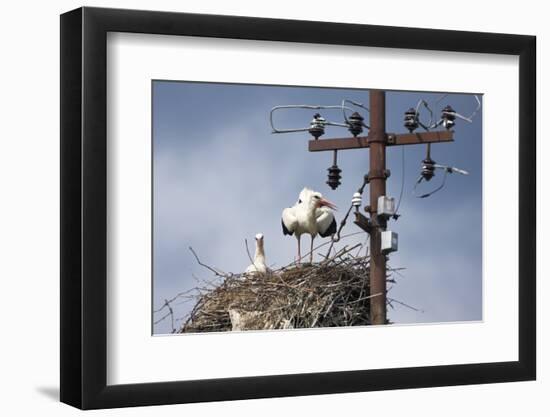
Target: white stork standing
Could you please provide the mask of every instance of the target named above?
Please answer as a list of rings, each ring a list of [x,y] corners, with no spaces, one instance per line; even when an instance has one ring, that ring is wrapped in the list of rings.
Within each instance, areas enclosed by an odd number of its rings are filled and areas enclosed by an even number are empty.
[[[269,269],[266,265],[264,245],[264,235],[260,233],[255,236],[256,244],[255,254],[254,259],[252,264],[248,266],[245,272],[246,275],[265,274]]]
[[[311,239],[310,262],[313,262],[313,242],[318,233],[322,237],[327,237],[333,235],[336,231],[337,226],[332,209],[336,209],[335,205],[329,201],[323,198],[322,194],[305,187],[300,193],[298,202],[292,207],[284,209],[282,215],[282,226],[284,235],[290,235],[295,234],[298,242],[298,263],[301,263],[301,254],[300,239],[302,234],[311,234]]]

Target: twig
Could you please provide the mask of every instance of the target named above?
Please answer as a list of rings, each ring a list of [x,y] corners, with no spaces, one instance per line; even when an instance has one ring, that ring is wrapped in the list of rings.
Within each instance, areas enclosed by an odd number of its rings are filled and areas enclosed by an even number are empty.
[[[195,289],[192,289],[185,291],[177,294],[172,298],[168,300],[165,300],[165,302],[161,307],[156,310],[152,311],[155,313],[157,313],[159,312],[169,305],[169,304],[173,302],[177,299],[191,293],[195,291]]]
[[[388,298],[388,301],[397,303],[401,305],[417,312],[425,313],[423,312],[425,311],[411,306],[405,303],[398,300],[392,298]]]
[[[241,313],[241,319],[246,329],[263,330],[267,329],[325,327],[371,324],[369,307],[371,298],[383,295],[380,293],[369,295],[371,289],[369,285],[370,257],[362,256],[365,245],[364,239],[349,245],[333,245],[329,254],[316,263],[305,264],[299,269],[294,262],[261,276],[251,276],[245,280],[239,279],[243,274],[226,273],[214,267],[203,263],[192,247],[189,248],[199,265],[207,269],[215,275],[215,282],[224,277],[223,282],[207,283],[190,291],[180,293],[168,300],[154,312],[162,316],[155,324],[171,316],[170,311],[175,300],[196,299],[193,308],[181,318],[171,317],[172,329],[177,325],[180,332],[224,331],[231,330],[232,325],[228,310],[234,309]],[[392,274],[401,268],[388,268],[388,280],[392,281]],[[246,238],[245,247],[249,260],[254,263]],[[365,233],[361,231],[343,235],[341,239]],[[314,251],[331,244],[329,240],[317,246]],[[387,299],[388,308],[393,308],[394,299]],[[395,300],[395,302],[419,312],[419,310]]]
[[[384,293],[379,292],[381,293],[378,293],[363,297],[353,301],[352,301],[347,304],[353,304],[358,303],[365,300],[370,299],[377,296],[380,296]]]
[[[248,245],[247,239],[246,238],[244,239],[245,243],[246,251],[249,259],[252,265],[253,263],[254,265],[254,262],[251,256]]]
[[[192,247],[190,245],[189,250],[191,251],[195,258],[198,264],[206,268],[212,272],[217,276],[225,278],[229,275],[221,271],[221,272],[212,267],[209,266],[201,262],[198,256]]]
[[[314,252],[323,247],[327,245],[333,244],[332,240],[329,240],[317,246],[311,251],[308,252],[301,257],[305,258],[313,252]],[[345,235],[340,237],[340,240],[357,235],[365,233],[361,231],[362,232],[356,232]],[[297,261],[293,261],[293,262],[289,264],[289,266],[297,263]],[[326,259],[329,256],[325,256]]]

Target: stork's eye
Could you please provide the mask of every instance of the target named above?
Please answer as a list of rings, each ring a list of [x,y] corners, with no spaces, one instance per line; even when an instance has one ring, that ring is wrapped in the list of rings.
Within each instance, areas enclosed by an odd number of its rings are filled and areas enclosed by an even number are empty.
[[[320,196],[316,195],[315,194],[314,198],[319,199],[320,199]]]
[[[298,203],[301,204],[302,202],[301,198],[300,200],[299,198]]]

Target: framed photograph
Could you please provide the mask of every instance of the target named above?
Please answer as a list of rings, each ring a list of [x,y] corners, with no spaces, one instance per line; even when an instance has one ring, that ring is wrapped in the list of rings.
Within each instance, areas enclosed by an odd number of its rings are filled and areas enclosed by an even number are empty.
[[[61,15],[61,401],[82,409],[182,403],[532,380],[536,378],[535,38],[531,36],[227,16],[93,8],[82,8]]]

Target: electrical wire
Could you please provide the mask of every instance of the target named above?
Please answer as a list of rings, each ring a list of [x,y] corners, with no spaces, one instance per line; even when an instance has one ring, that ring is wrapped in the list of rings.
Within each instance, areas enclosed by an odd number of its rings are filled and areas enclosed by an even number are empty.
[[[435,104],[439,104],[440,100],[441,101],[449,95],[450,94],[442,94],[440,98],[439,98],[433,103]]]
[[[309,109],[313,110],[332,109],[342,109],[342,105],[317,105],[300,104],[296,105],[282,105],[273,107],[270,112],[270,122],[272,130],[272,133],[292,133],[297,132],[308,131],[310,127],[303,128],[281,129],[275,128],[273,118],[274,113],[279,110],[286,109]],[[323,125],[343,127],[348,127],[347,124],[338,123],[325,120]]]
[[[434,113],[431,107],[429,102],[423,99],[420,99],[417,104],[415,108],[416,116],[418,124],[427,131],[438,127],[443,124],[444,120],[442,119],[434,123]],[[481,107],[481,102],[478,95],[474,95],[474,100],[475,98],[477,104],[475,109],[469,116],[465,116],[455,111],[449,112],[447,114],[455,117],[465,121],[472,124],[474,118]],[[425,125],[420,119],[420,106],[424,106],[430,114],[430,121]],[[444,94],[432,103],[432,107],[438,104],[445,98],[450,94]]]
[[[327,126],[332,126],[348,128],[353,125],[348,118],[346,111],[347,112],[352,112],[355,110],[351,106],[358,107],[370,112],[369,108],[363,104],[349,99],[343,99],[340,105],[317,105],[301,104],[281,105],[273,107],[270,112],[270,122],[272,130],[272,133],[284,133],[303,132],[308,131],[311,127],[284,129],[275,128],[274,117],[274,113],[277,111],[287,109],[331,110],[341,110],[345,123],[341,123],[324,120],[323,124]],[[369,129],[371,129],[365,122],[361,123],[362,127]],[[345,104],[351,105],[349,107]]]
[[[327,253],[327,257],[329,256],[332,250],[334,243],[340,242],[341,236],[341,232],[343,228],[346,224],[348,218],[354,206],[353,202],[348,209],[346,214],[340,223],[339,227],[337,231],[331,238],[331,243],[329,249]],[[358,193],[362,195],[364,191],[364,189],[368,182],[368,175],[364,175],[363,182],[360,188],[358,189]]]
[[[401,187],[397,205],[396,206],[395,212],[393,216],[394,219],[397,219],[400,215],[398,214],[402,199],[404,191],[405,179],[405,146],[401,146],[402,156],[402,165],[401,170],[402,168],[401,177]]]
[[[346,124],[350,125],[352,123],[350,123],[346,113],[346,110],[353,110],[346,106],[346,103],[349,103],[354,106],[362,108],[368,112],[369,114],[370,112],[369,108],[364,105],[364,104],[347,99],[343,99],[342,104],[341,104],[343,116],[346,123]],[[362,126],[368,129],[370,129],[370,128],[367,124],[363,123],[362,122]]]
[[[425,198],[429,197],[439,191],[445,186],[446,182],[447,174],[450,172],[446,169],[441,183],[438,187],[427,193],[419,195],[416,192],[418,186],[422,181],[424,178],[422,175],[418,178],[413,189],[413,195],[418,198]]]

